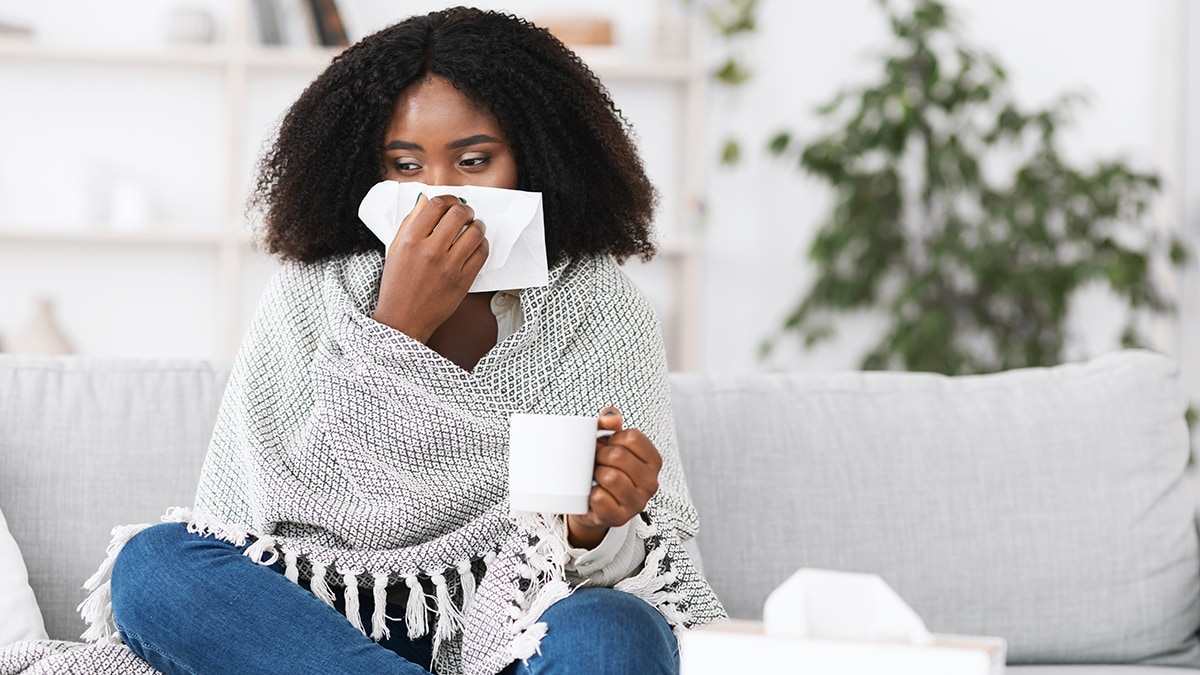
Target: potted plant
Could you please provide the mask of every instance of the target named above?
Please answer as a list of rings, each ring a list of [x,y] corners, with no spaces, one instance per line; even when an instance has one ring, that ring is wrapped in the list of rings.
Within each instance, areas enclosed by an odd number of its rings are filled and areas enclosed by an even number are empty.
[[[1059,135],[1079,97],[1068,95],[1044,109],[1024,109],[1013,100],[1002,65],[991,55],[965,43],[943,1],[915,0],[906,12],[880,0],[894,39],[879,59],[879,77],[868,85],[844,90],[818,111],[830,130],[803,143],[786,132],[771,138],[769,150],[830,185],[836,200],[807,253],[817,276],[775,336],[764,342],[764,355],[783,337],[797,337],[807,347],[833,336],[838,314],[866,309],[886,312],[887,328],[860,362],[863,369],[906,369],[959,375],[1060,363],[1067,335],[1065,323],[1074,294],[1088,284],[1103,283],[1130,310],[1122,341],[1127,346],[1145,344],[1138,328],[1139,316],[1173,311],[1173,301],[1155,284],[1155,261],[1185,264],[1185,247],[1177,240],[1166,240],[1149,225],[1147,213],[1159,187],[1159,178],[1115,159],[1086,166],[1073,165],[1060,150]]]

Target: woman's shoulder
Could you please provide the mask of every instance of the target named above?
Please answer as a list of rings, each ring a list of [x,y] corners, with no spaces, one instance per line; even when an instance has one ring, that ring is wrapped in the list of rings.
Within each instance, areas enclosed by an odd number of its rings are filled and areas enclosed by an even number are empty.
[[[653,315],[654,311],[650,301],[642,290],[629,276],[618,262],[610,255],[599,255],[574,259],[567,264],[559,280],[563,293],[594,310],[617,309],[642,315]]]
[[[371,252],[340,254],[314,262],[304,262],[286,261],[280,264],[268,286],[269,292],[303,296],[308,295],[315,297],[322,295],[322,289],[328,284],[337,284],[347,289],[356,300],[364,300],[373,296],[377,291],[383,263],[383,253]]]
[[[280,263],[274,276],[277,283],[290,284],[306,284],[330,277],[369,278],[381,272],[383,260],[382,252],[370,251],[338,254],[313,262],[284,261]]]

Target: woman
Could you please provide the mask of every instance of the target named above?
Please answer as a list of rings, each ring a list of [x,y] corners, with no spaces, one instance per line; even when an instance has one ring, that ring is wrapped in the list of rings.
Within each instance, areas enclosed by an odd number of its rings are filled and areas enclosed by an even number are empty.
[[[654,196],[623,120],[591,71],[547,32],[512,16],[458,8],[413,18],[369,36],[337,58],[289,110],[262,164],[254,202],[265,209],[265,245],[288,263],[271,283],[239,354],[204,467],[193,510],[173,509],[159,526],[119,534],[84,611],[94,639],[113,632],[156,669],[172,673],[272,672],[355,673],[672,673],[679,668],[673,631],[721,618],[724,611],[680,545],[697,527],[675,450],[661,338],[652,310],[615,264],[635,254],[649,259]],[[442,194],[418,202],[386,250],[357,218],[358,203],[379,180],[519,189],[543,194],[550,283],[544,287],[468,293],[490,249],[470,204]],[[597,428],[616,432],[598,445],[589,511],[581,516],[509,515],[505,483],[507,420],[515,412],[598,415]],[[111,568],[112,619],[104,618],[105,570]]]

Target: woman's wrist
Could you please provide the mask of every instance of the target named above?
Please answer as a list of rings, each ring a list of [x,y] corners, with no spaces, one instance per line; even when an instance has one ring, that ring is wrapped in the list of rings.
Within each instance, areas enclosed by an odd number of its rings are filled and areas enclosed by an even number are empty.
[[[377,307],[372,314],[372,319],[377,322],[388,326],[405,334],[423,344],[427,344],[432,334],[433,330],[418,330],[408,326],[397,316],[392,313]]]
[[[581,523],[578,516],[567,515],[568,542],[573,548],[592,549],[599,545],[607,534],[610,528],[606,526],[591,526]]]

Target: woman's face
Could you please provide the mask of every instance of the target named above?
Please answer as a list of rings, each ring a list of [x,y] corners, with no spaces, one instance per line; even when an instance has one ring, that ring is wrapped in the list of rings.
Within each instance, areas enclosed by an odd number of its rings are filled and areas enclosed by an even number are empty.
[[[448,81],[439,77],[431,77],[412,85],[400,94],[384,138],[384,179],[400,181],[418,181],[430,185],[470,185],[514,189],[518,186],[516,162],[511,149],[494,118],[476,107]]]

